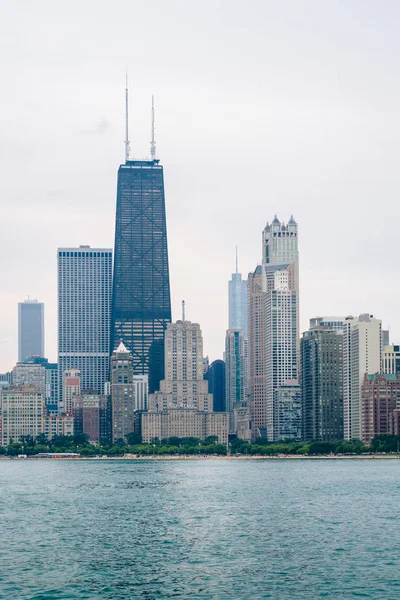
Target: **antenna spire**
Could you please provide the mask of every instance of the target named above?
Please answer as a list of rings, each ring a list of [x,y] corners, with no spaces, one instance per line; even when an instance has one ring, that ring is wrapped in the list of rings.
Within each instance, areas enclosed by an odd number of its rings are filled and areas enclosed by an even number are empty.
[[[184,323],[185,319],[185,302],[186,301],[182,300],[182,320]]]
[[[156,152],[155,131],[155,114],[154,99],[154,95],[152,95],[152,101],[151,122],[151,139],[150,148],[151,158],[153,161],[156,160]]]
[[[238,246],[236,246],[236,274],[238,274]]]
[[[128,162],[130,157],[130,146],[128,130],[128,78],[127,69],[126,72],[126,78],[125,99],[125,153],[125,161]]]

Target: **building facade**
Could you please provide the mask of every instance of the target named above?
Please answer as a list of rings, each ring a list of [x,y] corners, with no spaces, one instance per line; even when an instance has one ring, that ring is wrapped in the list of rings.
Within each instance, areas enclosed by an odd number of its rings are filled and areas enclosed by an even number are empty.
[[[60,408],[61,412],[64,413],[71,414],[72,411],[73,401],[76,396],[80,395],[81,391],[81,384],[80,371],[76,369],[72,369],[64,372],[62,390],[63,388],[63,402]]]
[[[75,369],[80,371],[82,389],[91,389],[103,395],[105,382],[109,380],[110,336],[111,303],[112,285],[112,249],[81,246],[77,248],[58,248],[58,336],[59,398],[62,398],[62,384],[64,371]]]
[[[103,440],[110,441],[111,437],[111,405],[109,397],[92,393],[85,393],[74,397],[72,404],[72,412],[75,434],[84,434],[88,436],[88,441],[97,444]]]
[[[361,390],[362,420],[362,441],[368,446],[373,438],[377,435],[387,434],[391,435],[398,434],[398,410],[400,407],[400,375],[396,374],[365,374]]]
[[[231,431],[233,434],[233,408],[236,403],[240,403],[246,400],[245,395],[245,381],[244,372],[245,368],[244,347],[244,339],[242,329],[228,329],[226,333],[225,344],[226,383],[226,411],[230,413]]]
[[[18,442],[22,436],[29,436],[36,437],[43,432],[43,420],[45,413],[45,403],[44,392],[38,390],[35,386],[17,385],[12,385],[7,389],[3,389],[1,393],[1,428],[2,436],[1,445],[6,446],[12,442]]]
[[[390,374],[400,374],[400,345],[387,345],[383,347],[382,365],[382,369],[383,373]]]
[[[114,442],[118,440],[126,440],[126,436],[130,433],[134,432],[134,417],[135,401],[134,392],[135,388],[134,383],[134,379],[133,360],[132,355],[121,341],[118,347],[113,353],[111,359],[111,387],[112,439]]]
[[[328,327],[331,329],[343,332],[346,317],[328,316],[323,316],[321,317],[317,317],[309,319],[309,328],[310,330],[316,327]]]
[[[303,406],[303,436],[305,440],[330,441],[343,439],[344,431],[343,406],[343,329],[321,325],[312,328],[304,333],[301,342],[301,379]],[[332,319],[326,322],[336,323]]]
[[[18,361],[21,362],[33,356],[44,357],[44,303],[29,299],[18,304]]]
[[[45,369],[45,399],[47,411],[53,414],[57,413],[59,408],[58,395],[58,367],[57,363],[50,363],[47,358],[37,357],[30,357],[32,358],[25,359],[22,364],[34,366],[23,367],[17,364],[16,369],[19,372],[16,375],[16,383],[20,384],[25,382],[25,378],[23,374],[25,368],[27,373],[29,373],[31,369],[35,369],[35,365]],[[37,383],[42,387],[42,370],[37,368],[38,378]],[[31,383],[35,385],[35,380],[27,377],[26,383]]]
[[[27,362],[17,363],[12,371],[12,384],[18,386],[22,385],[36,388],[39,391],[45,394],[46,388],[46,370],[43,364],[28,360]]]
[[[213,412],[226,412],[226,366],[224,360],[217,359],[210,364],[204,377],[208,382],[208,392],[213,396]]]
[[[165,336],[165,378],[160,383],[160,390],[148,396],[149,411],[162,410],[168,408],[194,408],[200,411],[213,411],[213,399],[208,389],[208,382],[204,380],[203,361],[203,342],[201,330],[199,324],[181,320],[174,323],[169,324]]]
[[[117,347],[121,339],[132,355],[134,372],[138,375],[149,375],[149,391],[153,392],[159,389],[159,381],[164,378],[164,336],[167,325],[171,322],[171,308],[163,169],[158,160],[129,160],[119,167],[116,214],[113,294],[111,340],[111,351]]]
[[[254,436],[267,437],[271,442],[279,439],[277,400],[276,390],[288,381],[298,381],[299,373],[299,275],[298,226],[292,216],[286,225],[275,216],[271,224],[267,223],[262,235],[262,263],[248,278],[248,351],[249,401],[254,417]]]
[[[148,379],[148,375],[134,375],[134,384],[135,410],[140,411],[148,411],[148,396],[149,390]]]
[[[293,381],[287,380],[284,384],[278,387],[274,390],[274,404],[277,415],[276,422],[277,423],[276,440],[288,440],[298,441],[302,439],[303,432],[302,413],[302,396],[301,387],[297,381]]]
[[[291,289],[290,278],[288,270],[279,270],[274,272],[274,281],[273,288],[266,292],[266,380],[267,436],[270,441],[279,441],[281,433],[278,401],[279,395],[276,394],[276,390],[286,385],[288,381],[299,381],[299,343],[298,320],[298,295],[296,290]]]
[[[47,439],[51,440],[59,436],[74,436],[74,420],[72,415],[49,415],[45,414],[43,418],[43,432]]]
[[[361,390],[365,374],[381,373],[382,367],[382,326],[381,321],[368,314],[362,314],[358,317],[348,317],[345,321],[343,339],[343,394],[344,416],[344,436],[346,440],[363,438],[362,425],[362,413]]]
[[[252,411],[254,424],[254,432],[256,437],[267,437],[267,413],[266,390],[266,294],[264,288],[264,280],[262,267],[258,266],[253,273],[249,273],[248,278],[248,381],[249,399]]]
[[[212,412],[208,413],[189,408],[187,409],[166,409],[159,412],[146,412],[141,415],[142,425],[142,439],[144,443],[150,443],[157,439],[163,439],[175,436],[180,438],[193,437],[203,440],[210,436],[216,436],[218,439],[218,443],[226,445],[228,441],[228,413],[216,413]]]

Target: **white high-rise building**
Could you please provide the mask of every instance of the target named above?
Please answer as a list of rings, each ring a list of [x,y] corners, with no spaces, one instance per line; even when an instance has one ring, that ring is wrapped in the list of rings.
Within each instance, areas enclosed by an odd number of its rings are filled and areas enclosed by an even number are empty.
[[[252,398],[256,435],[266,436],[272,441],[279,439],[279,408],[277,404],[282,396],[276,392],[279,387],[296,384],[299,376],[299,274],[298,226],[292,216],[286,225],[275,217],[271,224],[267,223],[262,235],[262,264],[261,271],[262,293],[249,286],[249,320],[252,328],[249,351],[249,370],[251,383],[250,388]],[[260,301],[264,312],[260,313]]]
[[[354,438],[362,439],[362,416],[361,389],[365,374],[381,373],[382,369],[382,322],[368,314],[362,314],[358,317],[349,317],[345,319],[343,341],[343,394],[344,416],[344,439],[349,440]]]
[[[60,394],[62,398],[62,381],[64,372],[73,369],[78,369],[80,373],[82,390],[93,390],[100,394],[104,392],[104,383],[109,380],[110,335],[110,324],[112,285],[112,249],[81,246],[77,248],[58,248],[58,359]]]
[[[266,293],[266,391],[267,413],[267,436],[270,441],[281,440],[280,433],[282,429],[279,424],[279,416],[281,412],[279,405],[279,401],[282,395],[277,394],[277,390],[289,384],[295,385],[299,377],[299,356],[298,345],[299,341],[298,320],[298,295],[296,290],[291,289],[289,283],[290,277],[289,270],[283,270],[274,272],[274,286]],[[286,428],[291,429],[287,423]]]
[[[18,361],[21,362],[32,357],[44,357],[44,304],[33,299],[29,299],[18,304]]]
[[[135,410],[146,411],[148,408],[148,375],[136,375],[134,374],[133,378],[134,388]]]

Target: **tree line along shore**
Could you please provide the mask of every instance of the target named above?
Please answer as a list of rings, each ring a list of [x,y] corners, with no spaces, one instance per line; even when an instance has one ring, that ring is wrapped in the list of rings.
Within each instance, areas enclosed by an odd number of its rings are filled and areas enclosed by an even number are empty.
[[[379,435],[373,438],[368,448],[359,440],[346,441],[342,440],[325,442],[319,441],[284,442],[272,443],[261,437],[252,443],[242,440],[235,439],[227,447],[218,443],[216,436],[210,436],[204,440],[197,438],[186,438],[172,437],[160,440],[155,439],[149,444],[142,443],[139,434],[133,433],[127,435],[127,442],[120,440],[112,444],[105,440],[96,445],[88,442],[87,436],[80,434],[72,436],[58,436],[48,441],[43,434],[36,437],[22,436],[18,442],[12,442],[6,447],[0,447],[0,457],[40,457],[47,454],[58,455],[74,455],[79,458],[102,457],[123,457],[127,456],[144,457],[197,457],[201,456],[230,457],[317,457],[339,457],[381,455],[397,456],[400,450],[400,436],[388,435]]]

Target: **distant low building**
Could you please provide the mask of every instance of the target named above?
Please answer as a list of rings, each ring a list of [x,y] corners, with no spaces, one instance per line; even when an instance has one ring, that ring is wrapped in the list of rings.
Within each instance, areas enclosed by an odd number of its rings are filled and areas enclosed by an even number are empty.
[[[142,413],[141,418],[142,427],[141,428],[143,443],[150,443],[155,439],[162,439],[175,436],[180,438],[191,437],[195,437],[203,440],[210,436],[216,436],[218,439],[218,443],[226,445],[228,440],[228,413],[207,413],[198,411],[195,409],[171,409],[158,412],[147,412]]]
[[[43,431],[42,431],[48,440],[51,440],[59,436],[74,436],[74,420],[72,415],[64,415],[60,416],[56,415],[45,415],[43,418]]]
[[[6,389],[1,390],[1,445],[6,446],[12,441],[17,442],[23,436],[29,436],[36,437],[41,434],[43,430],[45,411],[45,405],[44,392],[33,386],[26,386],[22,385],[18,386],[13,385]]]
[[[74,428],[75,434],[83,434],[87,435],[90,442],[99,443],[102,439],[109,440],[111,436],[111,414],[110,399],[106,396],[97,394],[95,392],[78,395],[74,397],[72,404],[72,412],[74,423]]]
[[[235,432],[238,439],[245,440],[251,442],[253,435],[253,425],[251,412],[250,405],[245,401],[234,403],[233,410],[233,431]]]
[[[397,434],[399,428],[398,413],[398,409],[400,409],[400,375],[394,374],[377,374],[365,374],[361,390],[362,418],[362,427],[363,435],[362,440],[365,444],[369,445],[373,437],[384,434]]]

